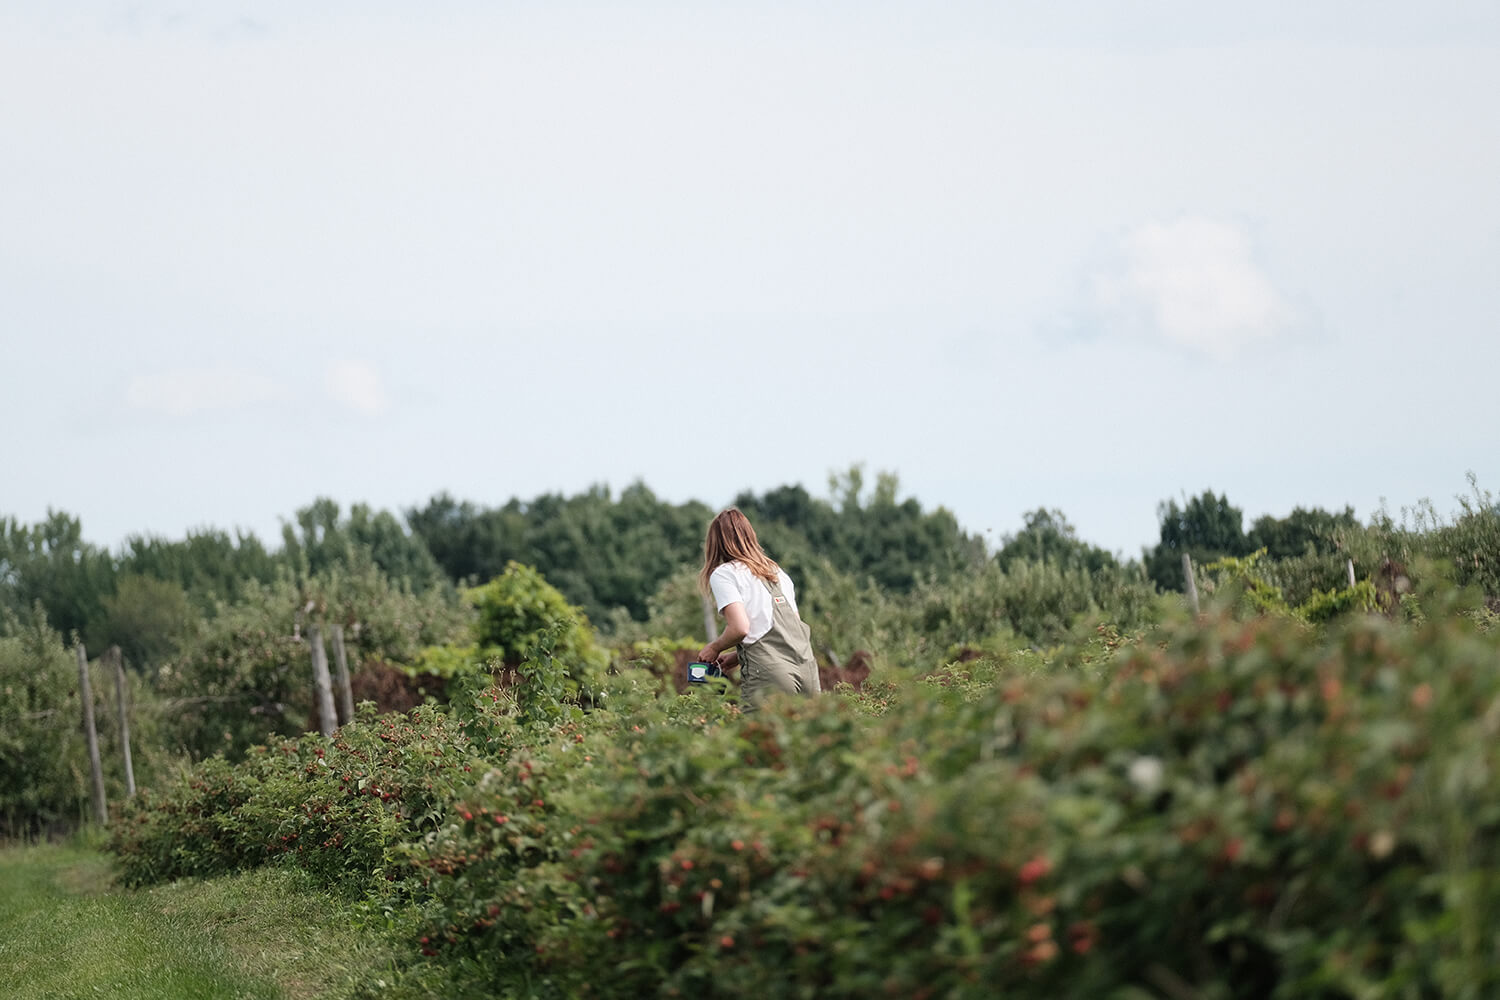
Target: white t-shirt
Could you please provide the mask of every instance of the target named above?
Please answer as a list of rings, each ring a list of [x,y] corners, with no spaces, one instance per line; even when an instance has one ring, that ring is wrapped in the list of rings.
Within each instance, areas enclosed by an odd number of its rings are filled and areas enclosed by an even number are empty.
[[[721,611],[729,604],[738,601],[744,605],[749,625],[744,644],[754,644],[770,630],[773,620],[773,610],[770,592],[766,584],[741,562],[736,561],[722,564],[713,571],[710,577],[710,584],[717,608]],[[779,585],[793,612],[797,610],[794,587],[788,575],[778,568]]]

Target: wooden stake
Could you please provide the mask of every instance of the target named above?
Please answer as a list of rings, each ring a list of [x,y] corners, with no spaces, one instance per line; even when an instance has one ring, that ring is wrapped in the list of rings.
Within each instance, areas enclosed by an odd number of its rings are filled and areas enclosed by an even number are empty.
[[[83,723],[90,761],[92,780],[92,795],[95,818],[103,826],[107,821],[107,809],[93,708],[93,701],[87,655],[83,644],[79,643],[75,646],[79,671],[79,691],[83,707]]]
[[[113,662],[117,695],[117,706],[127,797],[134,797],[136,790],[131,752],[126,680],[121,649],[114,645],[109,651],[109,657]]]
[[[335,678],[340,710],[340,724],[346,724],[353,720],[354,714],[351,685],[342,624],[334,624],[332,628],[332,643],[334,656]]]
[[[308,642],[310,647],[314,679],[318,701],[321,733],[325,736],[332,736],[336,728],[337,724],[326,653],[320,625],[310,624],[308,630]]]
[[[1189,603],[1194,615],[1197,616],[1200,612],[1199,598],[1195,580],[1191,556],[1185,552],[1181,555],[1185,582],[1185,588]]]

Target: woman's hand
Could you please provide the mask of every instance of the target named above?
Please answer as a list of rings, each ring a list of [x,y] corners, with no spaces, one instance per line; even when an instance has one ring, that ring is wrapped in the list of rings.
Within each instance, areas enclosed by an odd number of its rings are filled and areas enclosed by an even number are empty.
[[[711,643],[703,648],[696,654],[695,662],[706,663],[715,663],[719,655],[718,648]]]
[[[721,670],[729,670],[739,666],[739,658],[737,650],[730,649],[719,654],[716,662]]]

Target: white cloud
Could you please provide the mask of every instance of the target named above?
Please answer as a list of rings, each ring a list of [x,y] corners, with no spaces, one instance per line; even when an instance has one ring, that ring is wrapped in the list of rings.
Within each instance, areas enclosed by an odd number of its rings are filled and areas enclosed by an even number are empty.
[[[1247,346],[1272,339],[1286,331],[1293,321],[1293,311],[1253,259],[1249,237],[1236,225],[1203,218],[1187,218],[1169,223],[1150,222],[1123,235],[1115,262],[1090,276],[1091,302],[1106,333],[1122,330],[1158,338],[1185,349],[1221,360],[1231,357]]]
[[[126,403],[134,408],[180,417],[211,411],[226,411],[269,400],[281,395],[281,388],[270,378],[255,372],[224,367],[200,369],[182,369],[134,377],[126,387]]]
[[[368,362],[356,360],[345,360],[331,364],[328,368],[325,379],[325,386],[330,396],[338,402],[364,415],[373,416],[383,412],[390,404],[380,373]]]

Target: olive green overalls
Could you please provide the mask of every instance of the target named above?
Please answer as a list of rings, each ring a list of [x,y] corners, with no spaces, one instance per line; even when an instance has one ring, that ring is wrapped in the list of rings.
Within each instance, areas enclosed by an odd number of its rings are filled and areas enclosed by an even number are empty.
[[[742,687],[742,703],[744,711],[753,713],[770,694],[780,692],[813,695],[821,692],[819,675],[810,640],[810,630],[783,594],[778,582],[766,585],[771,594],[773,617],[770,630],[754,643],[738,645]]]

